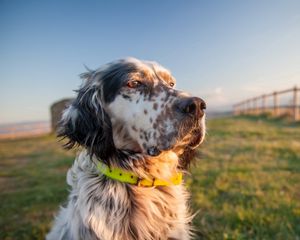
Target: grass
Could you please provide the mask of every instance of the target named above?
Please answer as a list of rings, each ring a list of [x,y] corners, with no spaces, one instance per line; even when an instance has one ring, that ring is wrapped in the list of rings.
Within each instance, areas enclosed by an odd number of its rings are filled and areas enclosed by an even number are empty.
[[[205,142],[200,151],[200,156],[189,180],[190,188],[192,192],[192,206],[199,211],[194,221],[197,229],[199,239],[300,239],[300,126],[289,122],[283,119],[273,119],[253,117],[236,117],[232,118],[215,119],[209,122],[208,135]]]
[[[67,186],[65,182],[66,171],[71,164],[74,158],[74,153],[70,152],[66,152],[61,149],[59,143],[57,143],[54,136],[44,136],[27,139],[0,141],[0,212],[1,216],[0,221],[0,239],[44,239],[45,234],[49,229],[50,223],[54,213],[58,208],[59,204],[66,200],[67,192]]]
[[[283,119],[275,119],[251,117],[228,117],[208,121],[208,134],[205,142],[201,148],[195,165],[191,169],[192,174],[186,180],[192,194],[191,204],[194,211],[199,211],[193,222],[197,231],[197,239],[300,239],[300,124],[293,124]],[[65,180],[66,171],[72,163],[75,153],[63,151],[53,135],[25,139],[0,141],[0,239],[43,239],[50,226],[58,206],[66,201],[68,192]]]

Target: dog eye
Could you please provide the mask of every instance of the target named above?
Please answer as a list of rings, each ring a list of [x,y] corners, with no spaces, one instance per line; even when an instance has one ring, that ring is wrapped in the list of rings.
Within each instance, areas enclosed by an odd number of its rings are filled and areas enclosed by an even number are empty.
[[[168,85],[173,88],[175,85],[176,84],[172,82]]]
[[[136,88],[142,85],[143,84],[139,81],[135,80],[131,81],[130,80],[127,84],[128,87],[131,88]]]

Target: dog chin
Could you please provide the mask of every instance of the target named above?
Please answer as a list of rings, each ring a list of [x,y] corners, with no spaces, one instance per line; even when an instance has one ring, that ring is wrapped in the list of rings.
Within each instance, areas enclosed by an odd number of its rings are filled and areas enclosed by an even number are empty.
[[[166,142],[165,142],[162,144],[157,144],[157,146],[152,146],[147,149],[147,154],[151,156],[156,156],[160,155],[163,151],[167,151],[171,150],[175,147],[176,143],[175,139],[174,141]]]
[[[157,147],[155,146],[153,146],[147,149],[147,154],[150,156],[154,156],[152,157],[160,155],[162,151]]]

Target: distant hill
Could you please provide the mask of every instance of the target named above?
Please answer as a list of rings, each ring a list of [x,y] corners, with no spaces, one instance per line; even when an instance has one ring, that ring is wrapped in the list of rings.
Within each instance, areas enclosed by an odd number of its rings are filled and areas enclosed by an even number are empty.
[[[51,130],[49,121],[33,121],[31,122],[26,122],[7,124],[0,124],[0,139],[10,138],[14,138],[39,135],[49,133]]]

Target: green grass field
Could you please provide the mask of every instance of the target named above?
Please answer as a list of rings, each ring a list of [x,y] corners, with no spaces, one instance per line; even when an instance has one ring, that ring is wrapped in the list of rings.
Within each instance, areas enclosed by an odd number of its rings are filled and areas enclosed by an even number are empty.
[[[198,212],[194,220],[194,224],[197,231],[197,239],[300,239],[300,125],[287,122],[286,120],[250,117],[229,117],[208,121],[208,134],[205,142],[200,149],[196,162],[191,168],[191,176],[185,178],[192,194],[191,204],[193,210]],[[74,159],[75,153],[64,151],[53,135],[27,139],[11,140],[0,140],[0,239],[43,239],[50,226],[54,213],[58,210],[58,206],[66,201],[68,192],[65,180],[66,171]]]

